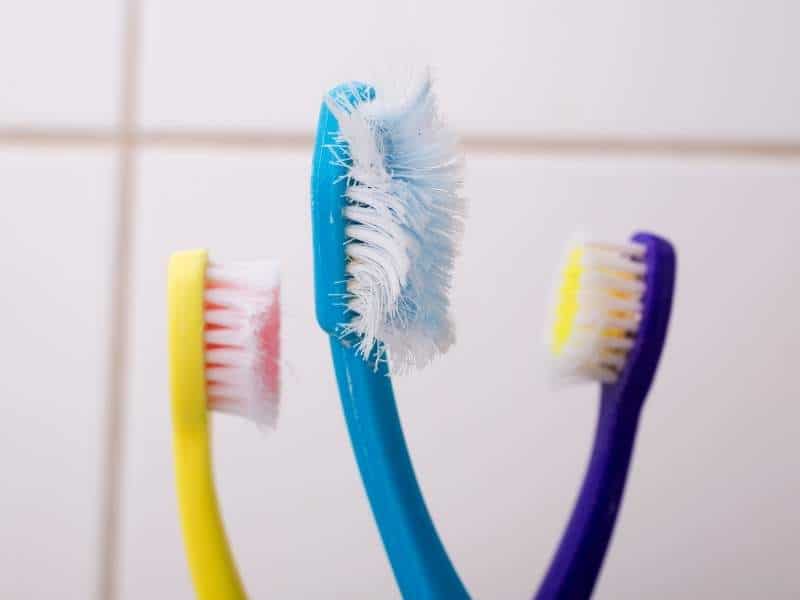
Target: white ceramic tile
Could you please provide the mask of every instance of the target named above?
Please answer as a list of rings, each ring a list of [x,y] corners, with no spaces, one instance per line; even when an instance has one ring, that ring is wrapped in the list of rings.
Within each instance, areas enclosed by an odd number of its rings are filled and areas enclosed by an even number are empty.
[[[471,158],[469,165],[470,219],[454,292],[459,341],[453,351],[424,372],[396,381],[399,402],[418,474],[440,532],[470,591],[478,598],[527,597],[541,578],[573,502],[587,457],[596,409],[594,388],[551,389],[539,343],[550,280],[564,240],[579,223],[612,240],[626,237],[635,229],[650,228],[674,239],[680,256],[677,304],[667,350],[647,408],[620,523],[598,589],[597,598],[790,598],[799,594],[793,558],[800,552],[796,503],[800,488],[800,444],[795,433],[800,413],[791,372],[800,349],[796,308],[800,299],[800,269],[794,259],[794,225],[800,216],[800,172],[795,164],[576,159]],[[284,264],[285,360],[289,364],[280,430],[265,437],[237,418],[215,417],[216,476],[232,545],[252,597],[392,598],[398,596],[360,486],[340,412],[325,341],[313,319],[308,187],[309,157],[303,154],[147,153],[142,163],[136,263],[135,329],[124,502],[123,599],[192,597],[180,539],[172,477],[165,344],[165,267],[171,250],[205,245],[222,259],[272,256]]]
[[[2,331],[0,392],[5,406],[0,424],[0,467],[4,477],[0,497],[0,598],[89,598],[95,589],[104,396],[107,364],[106,356],[111,240],[113,160],[106,153],[0,150],[0,268],[3,290],[0,294],[0,327]]]
[[[322,93],[332,85],[353,78],[370,80],[375,74],[394,76],[410,68],[431,64],[438,76],[444,111],[462,132],[518,135],[716,137],[728,136],[791,138],[800,137],[800,84],[794,74],[800,65],[800,43],[792,28],[800,19],[800,5],[789,0],[715,2],[711,0],[669,2],[622,0],[603,2],[500,0],[491,3],[411,0],[372,2],[357,0],[324,3],[301,0],[275,5],[245,0],[201,3],[183,1],[145,3],[142,115],[147,126],[261,127],[273,130],[312,131]]]
[[[34,0],[23,2],[0,2],[0,96],[0,127],[34,126],[39,127],[56,126],[85,127],[114,125],[117,115],[118,68],[120,64],[120,39],[122,20],[122,0],[78,0],[67,2],[56,0]]]

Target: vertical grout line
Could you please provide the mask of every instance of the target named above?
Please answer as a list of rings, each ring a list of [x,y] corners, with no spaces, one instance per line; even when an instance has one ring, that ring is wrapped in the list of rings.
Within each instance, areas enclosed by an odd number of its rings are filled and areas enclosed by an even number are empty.
[[[125,404],[129,347],[133,234],[135,214],[135,199],[137,75],[139,64],[139,34],[140,0],[125,0],[120,70],[118,130],[119,136],[115,219],[111,271],[111,300],[108,347],[109,353],[104,429],[103,465],[101,475],[100,535],[98,553],[97,600],[115,600],[118,595],[121,501],[122,470]]]

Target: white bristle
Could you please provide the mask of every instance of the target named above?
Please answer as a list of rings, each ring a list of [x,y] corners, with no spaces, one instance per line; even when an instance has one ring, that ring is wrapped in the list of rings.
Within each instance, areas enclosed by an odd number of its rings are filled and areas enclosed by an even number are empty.
[[[453,324],[449,314],[449,296],[454,261],[463,228],[465,202],[461,194],[463,163],[454,134],[445,125],[439,115],[429,75],[404,102],[392,104],[377,91],[375,100],[353,104],[344,94],[327,100],[340,125],[340,136],[332,150],[336,160],[348,169],[346,246],[348,306],[353,316],[343,327],[343,334],[356,333],[359,337],[359,351],[365,359],[373,356],[380,361],[387,353],[392,372],[401,373],[427,364],[437,355],[446,351],[454,340]]]
[[[205,295],[205,353],[207,393],[209,408],[246,417],[261,425],[274,426],[277,420],[280,388],[280,289],[277,263],[269,260],[235,263],[209,263],[206,270]]]
[[[626,362],[641,320],[645,265],[642,261],[646,247],[636,243],[616,244],[587,241],[583,238],[576,238],[569,245],[565,261],[559,273],[555,295],[556,304],[548,331],[548,341],[558,375],[571,379],[586,379],[609,383],[616,381]],[[569,335],[559,336],[558,331],[569,331]]]

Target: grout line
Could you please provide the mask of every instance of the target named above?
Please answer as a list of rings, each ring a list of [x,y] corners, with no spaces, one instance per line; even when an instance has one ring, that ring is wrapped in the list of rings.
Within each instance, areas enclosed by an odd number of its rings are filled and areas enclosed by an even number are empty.
[[[0,146],[58,147],[63,146],[70,147],[91,146],[109,146],[119,144],[120,136],[116,130],[97,130],[73,128],[54,128],[0,128]]]
[[[461,139],[462,145],[467,152],[486,154],[561,155],[583,154],[616,155],[630,154],[657,155],[727,156],[777,158],[800,158],[800,142],[694,139],[651,139],[538,137],[475,135],[464,135]],[[311,149],[314,140],[312,135],[298,132],[272,133],[254,131],[174,130],[145,130],[136,134],[141,144],[150,147],[174,148],[263,149]]]
[[[462,144],[466,151],[482,154],[553,155],[595,154],[600,155],[695,156],[720,156],[762,158],[800,158],[800,142],[751,139],[699,139],[584,137],[561,137],[470,135],[462,135]],[[302,132],[270,132],[255,130],[150,129],[136,130],[132,128],[122,133],[113,130],[67,129],[0,128],[0,146],[67,146],[114,146],[126,143],[143,147],[178,149],[261,150],[309,150],[313,143],[313,135]]]
[[[105,436],[103,452],[104,460],[101,483],[102,487],[98,574],[96,600],[114,600],[118,595],[122,477],[124,425],[130,326],[130,310],[133,230],[134,226],[136,147],[132,134],[135,129],[136,117],[140,0],[125,0],[124,31],[120,60],[121,64],[118,131],[107,136],[110,142],[115,142],[118,154],[117,195],[111,274],[111,313],[109,342],[109,366],[104,428]]]
[[[154,147],[177,148],[219,148],[265,150],[277,149],[296,150],[312,150],[314,139],[312,134],[303,132],[268,132],[255,130],[229,131],[199,130],[159,130],[143,130],[137,134],[143,145]]]
[[[465,136],[464,141],[465,148],[474,152],[506,154],[573,155],[577,154],[667,156],[716,156],[766,158],[800,158],[800,142],[761,140],[712,139],[690,138],[683,139],[657,138],[648,139],[640,138],[595,138],[541,137]]]

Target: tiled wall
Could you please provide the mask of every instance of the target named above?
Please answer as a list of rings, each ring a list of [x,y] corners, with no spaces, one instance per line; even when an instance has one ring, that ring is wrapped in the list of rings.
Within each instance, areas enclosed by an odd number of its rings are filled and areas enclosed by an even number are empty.
[[[216,473],[226,524],[248,589],[254,598],[394,598],[397,592],[366,503],[340,414],[324,338],[313,323],[308,185],[311,138],[322,91],[340,80],[394,74],[420,64],[434,64],[443,108],[465,140],[470,218],[454,291],[459,340],[454,350],[427,370],[396,382],[400,407],[418,474],[440,533],[471,592],[478,598],[521,598],[531,594],[547,565],[577,491],[591,438],[595,408],[593,389],[550,387],[539,340],[551,279],[563,240],[580,224],[613,241],[646,227],[672,237],[681,257],[677,302],[668,348],[647,408],[625,504],[597,594],[597,598],[795,598],[800,592],[794,566],[800,551],[800,480],[799,403],[792,374],[800,355],[800,266],[795,256],[800,216],[800,45],[794,33],[800,5],[787,1],[563,1],[270,3],[238,1],[37,0],[0,6],[0,310],[3,416],[0,420],[0,598],[191,598],[172,481],[165,348],[165,262],[171,250],[205,245],[221,259],[267,256],[282,260],[286,369],[283,413],[278,433],[265,437],[248,424],[224,417],[214,421]]]

